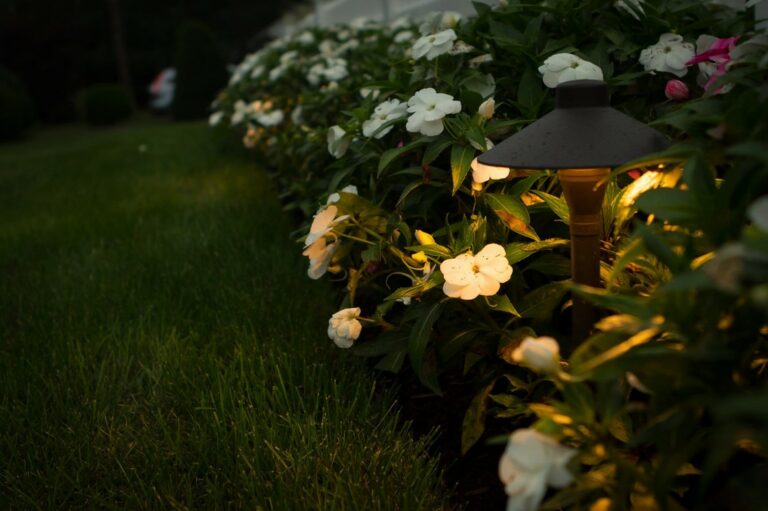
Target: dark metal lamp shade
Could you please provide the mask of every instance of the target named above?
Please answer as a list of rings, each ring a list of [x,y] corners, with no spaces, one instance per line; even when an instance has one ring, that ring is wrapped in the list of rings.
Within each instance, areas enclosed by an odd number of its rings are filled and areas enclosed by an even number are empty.
[[[662,134],[640,122],[610,107],[608,89],[604,82],[595,80],[578,80],[564,83],[556,87],[556,106],[553,111],[478,157],[479,162],[486,165],[527,169],[570,169],[606,167],[615,167],[650,153],[662,150],[669,146],[669,142]]]

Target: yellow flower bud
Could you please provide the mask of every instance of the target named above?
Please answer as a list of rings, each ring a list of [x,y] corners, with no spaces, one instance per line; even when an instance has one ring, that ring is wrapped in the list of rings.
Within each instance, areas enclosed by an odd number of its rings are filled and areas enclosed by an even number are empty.
[[[428,261],[428,259],[426,255],[423,251],[420,251],[412,255],[412,257],[415,261],[420,263],[424,263]]]
[[[423,231],[416,229],[415,234],[416,238],[421,245],[430,245],[437,244],[434,238],[429,234]]]

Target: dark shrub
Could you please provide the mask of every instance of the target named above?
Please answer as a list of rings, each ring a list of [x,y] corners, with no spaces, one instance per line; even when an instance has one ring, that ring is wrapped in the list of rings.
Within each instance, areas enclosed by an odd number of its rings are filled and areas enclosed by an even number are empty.
[[[182,120],[200,118],[207,115],[209,106],[218,91],[226,84],[227,78],[225,63],[212,31],[205,25],[199,22],[191,21],[181,25],[177,31],[176,48],[176,67],[177,71],[175,95],[172,110],[175,117]]]
[[[4,68],[0,67],[0,140],[19,138],[34,122],[35,118],[35,111],[34,106],[23,84],[17,76]]]
[[[79,104],[82,115],[88,124],[101,125],[110,125],[127,119],[133,114],[133,107],[129,93],[124,86],[116,84],[98,84],[89,87],[80,93]]]

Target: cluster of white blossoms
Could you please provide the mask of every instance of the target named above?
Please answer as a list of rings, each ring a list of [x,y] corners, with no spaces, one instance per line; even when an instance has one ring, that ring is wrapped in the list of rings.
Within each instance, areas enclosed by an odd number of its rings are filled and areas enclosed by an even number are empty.
[[[462,254],[455,258],[443,261],[440,266],[440,270],[445,280],[443,291],[448,297],[472,300],[479,296],[493,296],[499,291],[501,283],[505,283],[511,278],[512,268],[507,259],[505,249],[501,245],[493,243],[487,245],[475,255],[470,252]]]
[[[641,51],[639,61],[644,67],[646,71],[655,72],[667,72],[675,75],[682,78],[688,71],[686,64],[695,56],[695,49],[692,43],[684,42],[682,36],[670,33],[666,33],[661,35],[657,43]]]
[[[443,119],[446,115],[455,114],[461,111],[461,103],[448,94],[439,93],[433,88],[425,88],[415,93],[408,101],[407,111],[411,114],[407,121],[406,128],[408,132],[420,133],[427,136],[435,136],[440,134],[444,131]]]
[[[362,310],[358,307],[343,309],[333,314],[329,321],[327,333],[330,339],[340,348],[349,349],[359,337],[362,331],[362,325],[359,319]]]
[[[563,488],[573,481],[574,477],[567,467],[570,460],[577,454],[577,450],[563,446],[550,437],[532,429],[518,429],[510,435],[507,445],[499,464],[499,476],[505,487],[505,491],[508,496],[507,511],[537,511],[548,487]]]
[[[362,132],[365,137],[379,139],[383,137],[392,130],[393,125],[383,126],[391,121],[403,118],[407,115],[407,105],[396,99],[391,99],[381,103],[375,108],[373,113],[370,118],[363,123],[362,128]]]
[[[561,84],[569,81],[589,79],[594,80],[603,80],[603,73],[600,67],[575,55],[567,53],[560,53],[551,56],[544,61],[543,65],[538,68],[539,73],[543,75],[543,81],[546,86],[550,88],[554,88]]]
[[[231,124],[236,125],[248,120],[254,121],[265,127],[271,127],[281,123],[284,119],[284,114],[282,110],[276,109],[272,109],[273,105],[271,101],[266,101],[256,100],[246,104],[243,100],[238,100],[234,105],[234,111],[230,119]],[[216,125],[221,121],[221,117],[213,113],[209,119],[210,125]]]
[[[336,57],[325,57],[322,61],[318,62],[311,66],[308,72],[307,77],[308,82],[312,85],[318,85],[322,83],[337,82],[349,76],[346,59]]]

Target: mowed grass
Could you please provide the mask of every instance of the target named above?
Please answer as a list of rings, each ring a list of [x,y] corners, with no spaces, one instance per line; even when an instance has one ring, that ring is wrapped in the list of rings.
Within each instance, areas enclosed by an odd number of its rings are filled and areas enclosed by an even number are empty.
[[[324,334],[333,302],[330,287],[309,280],[299,246],[287,239],[290,227],[264,177],[245,156],[221,149],[203,124],[130,126],[102,132],[58,132],[14,146],[0,146],[0,509],[190,509],[381,510],[439,509],[447,507],[436,464],[426,454],[426,440],[415,441],[398,421],[393,393],[376,388],[364,363],[335,348]]]

